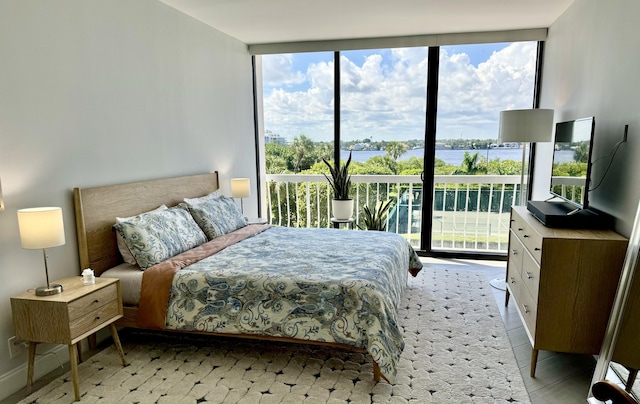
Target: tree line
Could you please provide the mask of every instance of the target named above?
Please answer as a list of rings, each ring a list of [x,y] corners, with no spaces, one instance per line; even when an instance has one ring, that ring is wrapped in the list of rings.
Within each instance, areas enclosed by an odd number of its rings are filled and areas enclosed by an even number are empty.
[[[323,158],[329,161],[333,160],[333,142],[315,142],[305,135],[298,135],[289,144],[283,145],[273,142],[265,145],[265,158],[266,172],[272,174],[282,174],[291,173],[312,174],[329,173],[327,168],[322,162]],[[423,170],[423,159],[415,157],[403,160],[398,160],[411,146],[420,147],[418,141],[391,141],[378,143],[368,150],[378,150],[385,151],[385,155],[371,157],[365,162],[352,162],[350,173],[355,174],[382,175],[419,175]],[[436,158],[435,163],[435,175],[477,175],[481,174],[492,175],[519,175],[521,171],[521,163],[511,160],[502,160],[498,158],[487,160],[483,154],[477,153],[465,152],[462,163],[458,165],[447,164],[444,160]],[[343,147],[350,149],[357,141],[353,143],[343,143]]]

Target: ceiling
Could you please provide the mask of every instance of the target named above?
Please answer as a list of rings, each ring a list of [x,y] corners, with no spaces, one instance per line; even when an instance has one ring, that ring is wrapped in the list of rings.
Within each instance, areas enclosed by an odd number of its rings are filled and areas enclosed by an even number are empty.
[[[401,36],[433,34],[497,31],[536,28],[548,28],[569,6],[575,0],[269,0],[159,0],[164,3],[249,45],[272,43]]]

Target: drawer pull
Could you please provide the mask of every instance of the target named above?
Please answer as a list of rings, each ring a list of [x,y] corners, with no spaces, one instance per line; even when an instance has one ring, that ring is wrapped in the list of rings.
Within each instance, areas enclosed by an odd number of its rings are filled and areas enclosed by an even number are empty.
[[[514,284],[515,282],[515,278],[514,277],[510,277],[511,283]]]
[[[540,251],[541,249],[537,247],[533,249],[535,250],[533,251]]]
[[[529,235],[525,234],[524,233],[523,237],[526,238],[531,237]]]
[[[527,305],[525,304],[523,304],[523,308],[526,315],[527,314],[530,312]]]
[[[533,278],[530,272],[525,272],[527,279],[531,279]]]
[[[95,303],[99,303],[99,301],[100,300],[96,299],[92,302]]]
[[[95,319],[95,321],[100,320],[100,316],[97,316]]]
[[[512,249],[512,255],[517,255],[517,250],[516,249]]]
[[[516,229],[519,231],[523,231],[525,229],[521,228]]]

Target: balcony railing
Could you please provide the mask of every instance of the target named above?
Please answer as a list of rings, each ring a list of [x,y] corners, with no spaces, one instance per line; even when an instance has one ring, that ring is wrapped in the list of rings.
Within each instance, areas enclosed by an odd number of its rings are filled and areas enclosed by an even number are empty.
[[[520,176],[460,175],[435,175],[434,180],[434,191],[432,233],[432,248],[481,252],[507,252],[510,207],[519,200]],[[382,200],[393,199],[394,203],[387,217],[387,231],[395,232],[407,238],[414,247],[419,247],[422,222],[422,181],[418,175],[352,175],[353,190],[352,195],[355,201],[354,217],[357,227],[363,227],[363,207],[367,205],[372,207]],[[267,174],[267,220],[274,225],[293,227],[331,227],[331,190],[324,175],[280,174]],[[569,192],[576,193],[576,186],[572,185]]]

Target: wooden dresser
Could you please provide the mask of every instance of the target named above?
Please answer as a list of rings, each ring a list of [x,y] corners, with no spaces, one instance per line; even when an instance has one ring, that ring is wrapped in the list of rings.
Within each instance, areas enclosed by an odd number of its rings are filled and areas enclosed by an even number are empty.
[[[506,280],[507,288],[505,305],[509,304],[509,297],[513,297],[533,348],[531,359],[530,376],[534,377],[539,350],[589,354],[598,354],[605,331],[617,286],[627,245],[627,239],[610,230],[561,229],[545,227],[523,207],[512,207]]]

